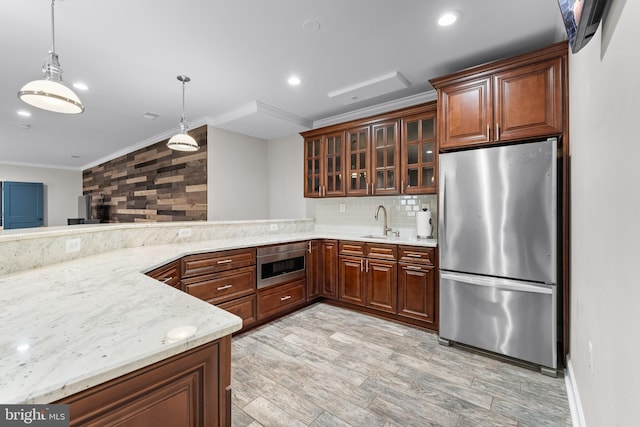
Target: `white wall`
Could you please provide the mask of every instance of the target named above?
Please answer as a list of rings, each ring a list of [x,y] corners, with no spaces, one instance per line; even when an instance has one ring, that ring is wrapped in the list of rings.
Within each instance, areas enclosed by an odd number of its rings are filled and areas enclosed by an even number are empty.
[[[640,59],[638,43],[640,39],[640,0],[613,0],[611,9],[604,26],[582,51],[569,57],[570,81],[571,193],[571,329],[570,352],[574,375],[587,426],[625,426],[638,425],[638,404],[640,400],[640,335],[636,326],[640,323],[640,169],[637,164],[640,157],[639,125],[640,109]],[[589,342],[593,349],[590,357]]]
[[[223,130],[208,126],[208,171],[208,220],[212,221],[221,220],[242,220],[269,219],[269,196],[267,150],[268,146],[267,141]]]
[[[46,168],[0,164],[0,181],[40,182],[44,183],[44,226],[58,226],[67,224],[67,218],[76,218],[78,214],[78,196],[82,195],[82,171],[73,170]]]
[[[268,142],[268,162],[269,204],[269,219],[313,218],[315,213],[315,201],[311,199],[305,199],[303,195],[303,138],[298,134]]]

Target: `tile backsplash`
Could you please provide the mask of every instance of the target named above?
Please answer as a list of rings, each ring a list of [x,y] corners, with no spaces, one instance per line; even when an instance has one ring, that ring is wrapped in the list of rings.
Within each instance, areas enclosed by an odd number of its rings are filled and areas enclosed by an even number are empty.
[[[401,196],[355,197],[316,199],[316,231],[339,231],[368,234],[381,234],[383,226],[382,212],[377,222],[374,218],[378,205],[383,205],[388,213],[388,226],[395,231],[399,231],[402,237],[416,237],[416,213],[426,206],[432,213],[433,235],[437,237],[437,195],[403,195]]]

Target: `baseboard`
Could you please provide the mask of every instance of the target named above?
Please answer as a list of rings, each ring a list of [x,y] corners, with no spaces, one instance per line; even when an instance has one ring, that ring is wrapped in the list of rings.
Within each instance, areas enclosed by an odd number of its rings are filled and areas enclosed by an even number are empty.
[[[571,360],[568,354],[566,360],[565,382],[567,393],[568,401],[571,413],[572,422],[574,427],[586,427],[582,406],[577,386],[575,380],[575,376]]]

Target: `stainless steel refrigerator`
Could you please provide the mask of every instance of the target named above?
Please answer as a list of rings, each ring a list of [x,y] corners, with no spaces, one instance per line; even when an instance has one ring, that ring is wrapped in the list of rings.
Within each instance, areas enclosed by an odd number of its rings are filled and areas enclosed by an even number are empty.
[[[439,155],[439,225],[440,281],[439,334],[442,342],[454,341],[537,364],[544,373],[552,374],[557,367],[558,245],[558,196],[557,140],[552,138],[543,141],[446,153]]]

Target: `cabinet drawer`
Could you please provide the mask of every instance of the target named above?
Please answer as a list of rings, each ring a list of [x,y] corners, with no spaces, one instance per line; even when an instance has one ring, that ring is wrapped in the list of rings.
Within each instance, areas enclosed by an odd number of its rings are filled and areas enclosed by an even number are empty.
[[[339,241],[339,254],[342,255],[361,256],[365,256],[366,247],[366,243],[361,242],[349,241]]]
[[[256,268],[253,266],[235,270],[226,274],[216,274],[196,277],[183,280],[183,284],[187,293],[201,299],[214,304],[230,300],[231,299],[246,295],[254,291],[256,280]]]
[[[179,261],[175,261],[155,269],[151,271],[146,273],[149,276],[166,284],[179,289],[181,288],[180,283],[179,268]]]
[[[250,265],[254,265],[256,261],[255,254],[255,249],[251,248],[217,252],[187,256],[182,259],[182,264],[183,278],[229,270]]]
[[[397,245],[387,244],[377,244],[368,243],[367,246],[367,251],[366,256],[370,258],[382,259],[389,260],[396,260],[397,256]]]
[[[411,246],[399,246],[399,256],[398,260],[402,262],[415,263],[426,264],[431,265],[435,265],[435,248],[430,248]]]
[[[256,314],[257,310],[256,303],[256,295],[250,295],[245,297],[240,298],[217,305],[219,307],[243,319],[243,329],[255,323],[257,319]]]
[[[278,313],[305,301],[305,279],[300,280],[281,285],[276,286],[259,291],[258,296],[258,319],[262,319]]]

